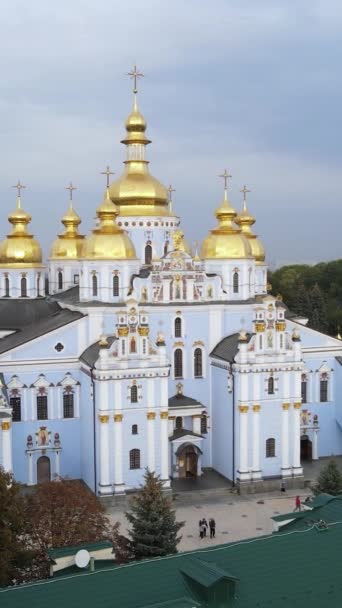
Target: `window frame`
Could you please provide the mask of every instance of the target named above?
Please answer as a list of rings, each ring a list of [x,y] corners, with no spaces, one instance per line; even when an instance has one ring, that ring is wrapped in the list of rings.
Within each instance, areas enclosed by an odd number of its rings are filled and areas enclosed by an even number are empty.
[[[272,458],[276,457],[276,442],[274,437],[269,437],[271,438],[267,438],[265,444],[265,457],[268,458]]]
[[[177,347],[174,351],[173,358],[173,364],[174,368],[173,370],[174,374],[174,378],[181,379],[184,377],[184,369],[183,352],[182,348]]]
[[[141,458],[140,449],[134,448],[129,451],[129,466],[130,470],[136,470],[141,469]]]
[[[138,403],[138,388],[136,384],[134,384],[130,386],[130,402],[133,403]]]
[[[75,417],[75,406],[74,393],[71,391],[67,391],[63,393],[63,419],[70,419]],[[71,402],[67,402],[71,397]],[[69,415],[70,410],[72,413],[72,415]],[[67,411],[68,415],[65,415]]]
[[[119,288],[120,290],[119,283],[119,276],[118,274],[114,274],[113,277],[113,297],[118,297],[119,295]]]
[[[12,409],[12,421],[15,422],[20,422],[22,421],[21,410],[21,396],[16,395],[12,395],[9,400],[9,404]],[[19,411],[19,415],[17,415],[18,413]]]
[[[174,337],[177,338],[182,338],[183,328],[183,321],[181,317],[180,316],[176,316],[174,320]]]
[[[37,394],[36,399],[36,406],[37,420],[48,420],[48,398],[46,394]],[[39,412],[41,408],[43,408],[44,406],[44,414],[42,417]],[[42,403],[42,400],[44,400],[44,403]]]
[[[203,349],[200,347],[196,347],[193,352],[193,366],[194,378],[199,379],[199,378],[203,378],[204,374],[203,373]]]

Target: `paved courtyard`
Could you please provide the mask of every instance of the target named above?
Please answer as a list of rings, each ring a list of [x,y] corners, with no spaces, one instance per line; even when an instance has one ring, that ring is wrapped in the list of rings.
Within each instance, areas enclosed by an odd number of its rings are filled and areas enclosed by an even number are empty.
[[[180,552],[195,549],[200,547],[224,543],[272,533],[273,525],[272,516],[280,513],[284,513],[294,510],[296,491],[291,491],[285,496],[281,496],[279,492],[262,495],[244,496],[232,495],[226,489],[221,489],[199,492],[179,493],[173,501],[177,516],[177,520],[186,522],[182,532],[182,538],[179,548]],[[198,522],[203,516],[207,519],[213,517],[216,522],[216,539],[211,539],[207,537],[201,541],[199,537]],[[112,506],[109,510],[110,517],[113,523],[117,521],[121,522],[121,532],[126,533],[126,520],[124,514],[124,509]],[[301,495],[302,501],[310,492],[302,491]]]

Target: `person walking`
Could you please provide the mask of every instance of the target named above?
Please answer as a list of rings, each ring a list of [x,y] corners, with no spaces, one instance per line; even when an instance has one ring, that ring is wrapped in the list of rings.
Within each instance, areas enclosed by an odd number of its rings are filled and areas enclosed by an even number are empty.
[[[209,521],[210,534],[210,538],[215,538],[216,526],[215,520],[212,518],[210,518]]]
[[[286,493],[286,487],[284,479],[283,481],[282,479],[280,489],[281,493]]]
[[[297,495],[295,501],[295,507],[294,512],[299,511],[301,511],[301,503],[300,496]]]
[[[199,533],[200,539],[203,539],[203,529],[202,520],[199,520]]]
[[[203,537],[206,537],[207,527],[208,529],[208,524],[205,518],[203,518],[202,521],[202,525]]]

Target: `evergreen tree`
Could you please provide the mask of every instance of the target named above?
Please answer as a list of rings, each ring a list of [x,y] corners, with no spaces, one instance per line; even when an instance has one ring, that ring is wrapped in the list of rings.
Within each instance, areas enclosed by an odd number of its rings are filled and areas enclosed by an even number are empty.
[[[303,282],[300,282],[297,289],[294,303],[293,310],[297,315],[310,319],[312,315],[312,310],[311,303],[308,291]]]
[[[0,466],[0,586],[5,586],[13,584],[14,580],[18,579],[18,570],[26,566],[34,553],[27,549],[27,541],[26,536],[27,528],[25,520],[24,507],[24,500],[21,494],[20,485],[14,481],[13,477],[10,473],[6,473]]]
[[[330,460],[328,464],[322,469],[317,480],[317,484],[313,488],[313,492],[317,495],[321,493],[325,493],[336,496],[342,493],[342,475],[336,464],[335,460]]]
[[[167,555],[177,553],[177,546],[181,539],[177,534],[184,524],[184,522],[177,522],[174,509],[172,509],[170,500],[166,497],[163,491],[163,484],[159,477],[152,472],[146,470],[144,477],[145,482],[139,494],[133,498],[130,506],[130,510],[126,514],[127,519],[131,525],[131,529],[129,533],[132,551],[135,559],[149,558]]]
[[[310,327],[318,331],[326,331],[328,322],[327,313],[327,308],[324,296],[318,284],[316,283],[310,292],[310,298],[312,310],[311,318],[309,324]]]

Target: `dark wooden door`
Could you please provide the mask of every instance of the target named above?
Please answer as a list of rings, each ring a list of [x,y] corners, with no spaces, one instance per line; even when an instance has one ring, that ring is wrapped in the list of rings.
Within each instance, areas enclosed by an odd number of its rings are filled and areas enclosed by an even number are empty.
[[[37,484],[47,482],[51,480],[51,472],[50,461],[49,457],[45,456],[41,456],[37,461]]]

